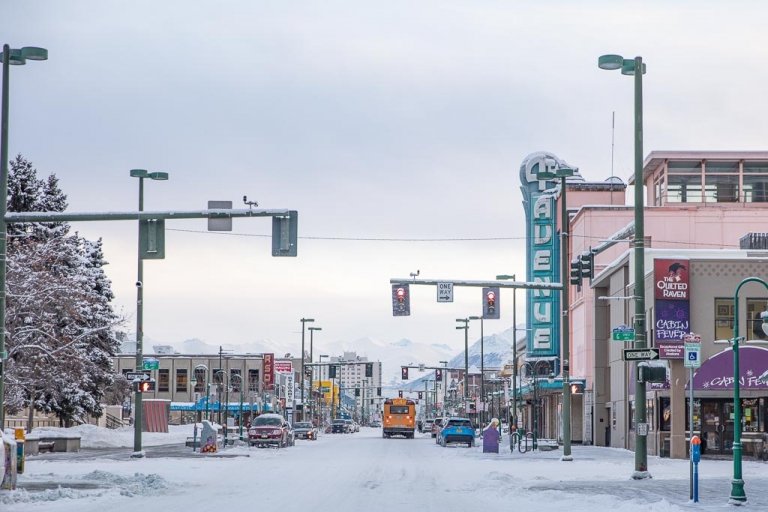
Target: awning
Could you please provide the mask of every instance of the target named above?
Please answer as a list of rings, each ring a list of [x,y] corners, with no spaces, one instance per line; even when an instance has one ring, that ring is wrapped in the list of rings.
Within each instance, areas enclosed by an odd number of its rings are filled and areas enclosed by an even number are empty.
[[[729,347],[703,362],[701,367],[693,374],[694,390],[734,390],[734,360],[733,348]],[[767,378],[762,376],[768,371],[768,349],[760,347],[740,345],[739,350],[740,389],[745,390],[768,389]]]

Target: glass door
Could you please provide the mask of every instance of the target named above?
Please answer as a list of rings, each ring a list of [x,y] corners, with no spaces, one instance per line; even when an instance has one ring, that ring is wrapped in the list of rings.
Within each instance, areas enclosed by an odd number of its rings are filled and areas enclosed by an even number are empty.
[[[702,417],[702,453],[722,453],[723,445],[722,433],[724,429],[721,419],[721,402],[702,400],[701,419]]]
[[[722,437],[723,453],[731,454],[733,449],[734,429],[734,407],[733,402],[722,402],[723,410],[723,421],[722,423],[724,427]]]

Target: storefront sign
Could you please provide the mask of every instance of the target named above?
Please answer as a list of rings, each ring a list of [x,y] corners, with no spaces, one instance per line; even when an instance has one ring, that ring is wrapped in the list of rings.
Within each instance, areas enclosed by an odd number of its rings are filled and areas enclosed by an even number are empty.
[[[654,334],[655,346],[660,349],[661,358],[668,359],[684,359],[683,339],[690,333],[690,304],[689,259],[654,259],[654,309],[655,313]]]
[[[694,375],[694,390],[733,390],[734,386],[733,351],[731,347],[707,359]],[[740,360],[740,375],[739,380],[741,389],[768,389],[768,383],[760,377],[768,368],[768,349],[751,346],[741,346],[739,350]]]
[[[263,355],[263,382],[265,389],[271,389],[274,384],[274,353],[267,353]]]
[[[293,374],[293,368],[291,360],[276,360],[274,363],[274,372],[278,374]]]

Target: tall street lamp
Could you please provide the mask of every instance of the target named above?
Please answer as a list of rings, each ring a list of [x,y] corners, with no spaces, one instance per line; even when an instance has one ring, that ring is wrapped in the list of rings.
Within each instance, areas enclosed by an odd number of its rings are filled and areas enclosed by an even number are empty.
[[[465,346],[465,363],[464,386],[464,393],[465,409],[468,402],[468,392],[469,386],[468,375],[469,377],[468,370],[469,366],[468,361],[468,330],[469,318],[459,318],[455,321],[463,324],[463,326],[456,326],[456,330],[464,330]]]
[[[5,362],[7,358],[5,346],[6,282],[7,234],[7,225],[5,219],[7,211],[8,165],[9,87],[9,65],[24,65],[27,60],[47,60],[48,56],[47,49],[36,47],[23,47],[19,49],[12,49],[6,43],[0,56],[3,68],[2,89],[2,108],[0,132],[0,222],[3,222],[0,226],[0,327],[1,331],[0,336],[0,431],[4,426],[5,417],[4,396]]]
[[[733,416],[734,436],[732,447],[733,455],[733,476],[729,503],[736,505],[744,504],[747,500],[744,488],[744,482],[742,476],[742,443],[741,439],[742,429],[742,413],[740,397],[739,338],[739,294],[742,286],[751,282],[760,283],[768,290],[768,283],[757,277],[749,277],[742,280],[737,286],[734,293],[734,315],[733,319],[734,331],[733,346],[734,368],[734,391],[733,406],[734,412]],[[766,330],[766,317],[763,313],[763,329]]]
[[[480,423],[483,424],[486,420],[486,416],[485,411],[487,406],[486,402],[484,382],[485,382],[484,365],[484,323],[483,321],[484,317],[482,316],[469,316],[468,320],[480,320],[481,336],[481,342],[480,346],[481,356],[480,368],[481,378],[481,386],[480,395],[483,401],[483,409],[480,415]]]
[[[635,308],[634,325],[635,333],[634,348],[647,348],[645,305],[644,223],[643,172],[643,130],[642,107],[642,76],[647,70],[640,56],[630,59],[625,59],[619,55],[603,55],[598,58],[598,67],[605,70],[615,70],[620,69],[622,74],[634,76],[634,134],[635,138],[634,165],[634,207],[635,243],[634,260]],[[631,478],[638,479],[649,478],[647,459],[647,431],[646,386],[641,382],[636,388],[635,396],[636,418],[635,470]]]
[[[570,328],[569,317],[569,287],[567,283],[569,272],[569,217],[567,207],[567,178],[575,173],[573,169],[557,166],[553,168],[546,167],[537,171],[537,178],[541,180],[549,180],[559,178],[561,191],[561,238],[560,242],[561,270],[561,280],[563,284],[561,292],[562,321],[561,326],[561,361],[563,408],[563,455],[560,460],[572,462],[571,445],[571,392],[569,378],[569,367],[570,347],[569,332]]]
[[[315,327],[311,326],[307,328],[310,332],[310,363],[313,363],[313,336],[314,332],[322,330],[322,327]],[[311,396],[314,377],[314,365],[310,369],[310,394]],[[311,404],[310,419],[314,418],[314,400],[310,399]]]
[[[516,312],[516,292],[517,288],[513,288],[513,365],[512,386],[513,408],[510,426],[510,435],[513,431],[512,428],[517,429],[517,370],[518,366],[517,355],[517,335]],[[516,281],[516,274],[508,275],[497,275],[495,280],[509,280]]]
[[[320,408],[318,420],[318,428],[319,428],[324,419],[323,412],[323,406],[325,398],[325,395],[323,391],[322,380],[323,382],[323,375],[322,366],[321,366],[319,370],[319,387],[321,400],[320,404]],[[326,354],[319,354],[319,363],[322,365],[323,361],[323,358],[329,358],[330,356]]]
[[[136,372],[143,371],[143,263],[141,237],[141,225],[139,221],[138,240],[138,264],[137,279],[136,283],[137,293],[136,336],[136,357],[135,362]],[[133,457],[142,457],[142,400],[142,393],[137,390],[135,394],[134,452]],[[144,192],[144,178],[162,181],[168,180],[168,172],[151,172],[141,169],[132,169],[129,176],[139,178],[139,198],[138,211],[143,212]]]
[[[305,377],[304,372],[305,350],[305,324],[314,322],[314,319],[310,318],[301,318],[300,320],[302,324],[301,352],[300,367],[301,397],[302,411],[301,418],[303,422],[305,415],[304,390],[304,385]]]

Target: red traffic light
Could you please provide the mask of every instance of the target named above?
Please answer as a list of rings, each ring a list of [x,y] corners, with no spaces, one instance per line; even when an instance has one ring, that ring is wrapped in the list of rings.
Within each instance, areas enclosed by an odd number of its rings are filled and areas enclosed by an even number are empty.
[[[405,299],[406,293],[404,288],[402,287],[401,287],[396,290],[396,294],[397,300],[401,303],[403,303]]]
[[[495,303],[496,297],[496,295],[494,291],[488,291],[486,297],[486,298],[490,305],[491,304]]]
[[[408,373],[409,368],[407,367],[402,367],[401,370],[401,376],[402,380],[408,380]]]

